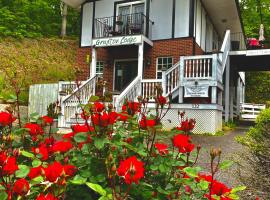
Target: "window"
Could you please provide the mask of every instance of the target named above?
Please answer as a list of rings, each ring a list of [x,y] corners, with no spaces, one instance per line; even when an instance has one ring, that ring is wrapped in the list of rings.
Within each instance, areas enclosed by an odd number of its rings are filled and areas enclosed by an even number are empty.
[[[102,76],[103,74],[104,64],[105,63],[101,61],[97,61],[96,66],[96,75],[98,76]]]
[[[157,59],[157,79],[162,79],[162,69],[166,69],[166,70],[172,67],[173,65],[173,58],[171,57],[160,57],[158,58]]]

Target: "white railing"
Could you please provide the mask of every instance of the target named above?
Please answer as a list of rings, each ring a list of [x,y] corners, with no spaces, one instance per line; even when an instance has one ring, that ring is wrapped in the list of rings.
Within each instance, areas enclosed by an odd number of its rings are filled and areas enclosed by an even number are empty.
[[[137,76],[129,85],[120,95],[115,98],[114,102],[114,106],[116,109],[116,111],[120,111],[121,106],[122,106],[125,101],[125,100],[134,101],[135,101],[138,96],[140,96],[141,90],[141,77]]]
[[[61,127],[68,127],[67,122],[76,116],[76,113],[79,111],[81,104],[87,104],[91,96],[95,94],[96,81],[96,77],[92,77],[94,78],[89,79],[80,86],[73,91],[72,94],[70,94],[64,97],[60,100],[61,106],[61,116],[59,117],[58,126]]]
[[[62,96],[66,96],[72,94],[73,92],[77,87],[77,83],[74,81],[59,81],[58,85],[60,86],[58,86],[59,94]],[[82,84],[85,82],[83,81],[81,82],[79,83]]]
[[[246,104],[241,104],[241,110],[240,108],[241,118],[242,120],[251,121],[255,121],[257,117],[262,110],[266,109],[266,105],[260,104],[252,104],[244,103]]]
[[[165,80],[162,81],[165,81],[164,86],[162,86],[166,88],[165,93],[166,97],[167,96],[171,93],[172,93],[177,89],[179,88],[180,82],[180,62],[178,62],[171,68],[165,72]]]
[[[141,81],[142,87],[141,85],[142,89],[142,97],[145,98],[149,98],[149,100],[153,100],[153,96],[154,98],[157,94],[157,92],[156,87],[161,86],[162,88],[162,79],[144,79]]]
[[[222,73],[223,75],[226,65],[227,61],[231,47],[231,38],[230,34],[231,36],[230,30],[227,30],[225,34],[225,35],[222,46],[220,50],[221,52],[218,57],[219,61],[221,64]]]
[[[192,56],[184,57],[184,69],[183,76],[184,74],[184,79],[187,80],[192,79],[190,80],[199,79],[212,79],[214,69],[213,66],[213,55],[201,55],[199,56]]]

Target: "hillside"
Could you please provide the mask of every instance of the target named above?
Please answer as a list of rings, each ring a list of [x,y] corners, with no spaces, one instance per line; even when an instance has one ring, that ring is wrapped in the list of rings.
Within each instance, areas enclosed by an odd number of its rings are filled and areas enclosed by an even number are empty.
[[[74,40],[67,40],[55,39],[49,38],[51,39],[24,39],[20,40],[14,39],[5,39],[0,42],[0,96],[4,96],[6,99],[12,90],[10,86],[11,81],[16,79],[18,83],[22,85],[23,91],[22,100],[27,102],[28,96],[28,91],[29,85],[39,83],[49,83],[56,82],[60,80],[74,80],[75,75],[74,70],[76,63],[76,50],[78,46],[78,42]],[[8,73],[8,77],[4,75]]]

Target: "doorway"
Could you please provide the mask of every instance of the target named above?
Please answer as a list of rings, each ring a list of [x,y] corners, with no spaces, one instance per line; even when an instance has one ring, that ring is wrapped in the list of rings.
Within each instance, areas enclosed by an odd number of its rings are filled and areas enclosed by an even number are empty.
[[[115,61],[114,87],[114,91],[119,92],[123,91],[136,77],[138,73],[138,61],[136,60],[125,60],[121,61]]]

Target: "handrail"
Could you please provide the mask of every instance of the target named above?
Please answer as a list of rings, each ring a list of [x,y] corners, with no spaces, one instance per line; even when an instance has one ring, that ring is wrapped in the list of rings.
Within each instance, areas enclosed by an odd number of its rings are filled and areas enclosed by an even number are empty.
[[[91,78],[86,81],[81,85],[74,90],[73,93],[68,95],[62,99],[63,104],[65,102],[73,96],[74,96],[79,92],[88,84],[96,80],[96,76],[95,76]]]
[[[175,70],[175,68],[179,67],[180,63],[180,61],[178,62],[171,67],[171,68],[167,70],[165,74],[167,75],[174,70]]]
[[[231,46],[230,34],[230,30],[227,30],[225,35],[221,49],[222,54],[221,56],[222,58],[219,57],[219,58],[222,62],[221,68],[222,70],[222,75],[224,72],[225,68],[228,56],[229,56],[229,54]]]
[[[120,108],[120,105],[124,103],[125,99],[132,100],[133,102],[135,98],[140,95],[141,89],[141,77],[139,76],[137,76],[120,95],[116,98],[115,107],[118,112]]]

